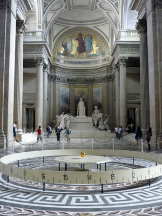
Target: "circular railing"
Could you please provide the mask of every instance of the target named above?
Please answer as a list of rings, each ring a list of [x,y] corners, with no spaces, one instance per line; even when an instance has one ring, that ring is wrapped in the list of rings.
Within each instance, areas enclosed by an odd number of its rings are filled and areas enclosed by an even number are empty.
[[[162,160],[162,156],[156,154],[139,152],[122,150],[97,149],[66,149],[62,150],[51,150],[37,151],[18,153],[5,156],[0,159],[0,171],[9,177],[13,177],[25,180],[29,180],[38,182],[49,183],[77,184],[103,184],[118,183],[140,181],[144,180],[158,177],[162,175],[162,165],[161,167]],[[87,158],[89,154],[90,155],[115,156],[132,158],[132,163],[134,163],[135,158],[143,159],[148,160],[155,162],[155,166],[146,168],[142,168],[125,170],[112,170],[96,172],[97,171],[59,171],[59,166],[57,171],[53,171],[41,169],[30,169],[18,167],[8,164],[15,161],[19,161],[30,158],[42,157],[44,158],[49,156],[72,155],[79,155],[81,151],[85,152]]]

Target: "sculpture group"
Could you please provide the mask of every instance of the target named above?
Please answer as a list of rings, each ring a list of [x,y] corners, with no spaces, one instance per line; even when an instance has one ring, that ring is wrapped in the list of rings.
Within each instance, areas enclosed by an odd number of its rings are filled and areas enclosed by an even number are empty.
[[[70,127],[70,120],[72,116],[73,115],[67,114],[62,113],[60,116],[56,115],[56,125],[61,129],[68,129],[66,128]]]
[[[99,111],[97,106],[94,106],[94,110],[92,116],[92,120],[93,126],[97,127],[98,129],[102,131],[103,130],[107,130],[105,131],[109,130],[110,116],[110,115],[105,114],[105,115]]]

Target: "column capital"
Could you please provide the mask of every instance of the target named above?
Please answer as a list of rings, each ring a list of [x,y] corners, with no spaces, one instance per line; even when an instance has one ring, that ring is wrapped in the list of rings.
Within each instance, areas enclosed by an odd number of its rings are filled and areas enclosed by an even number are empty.
[[[135,26],[137,31],[139,32],[137,33],[141,35],[142,34],[147,34],[147,22],[145,18],[141,19],[140,18],[136,24],[136,26]]]
[[[9,2],[8,4],[9,0],[0,0],[0,10],[7,10],[9,7]]]
[[[92,84],[94,79],[91,78],[87,78],[86,81],[87,84]]]
[[[120,70],[120,64],[118,59],[117,63],[113,66],[114,71],[116,72]]]
[[[162,9],[162,1],[160,0],[154,0],[155,8],[156,9]]]
[[[76,79],[75,78],[71,78],[67,80],[70,82],[68,83],[72,84],[76,84]]]
[[[19,36],[20,34],[22,37],[27,29],[27,25],[26,25],[24,20],[16,20],[16,32]]]
[[[49,70],[49,65],[46,63],[44,63],[43,66],[43,72],[48,72]]]
[[[44,64],[44,58],[42,57],[37,57],[39,58],[35,58],[36,66],[43,66]]]
[[[120,66],[125,67],[126,67],[127,59],[128,58],[123,57],[119,59],[120,63]]]

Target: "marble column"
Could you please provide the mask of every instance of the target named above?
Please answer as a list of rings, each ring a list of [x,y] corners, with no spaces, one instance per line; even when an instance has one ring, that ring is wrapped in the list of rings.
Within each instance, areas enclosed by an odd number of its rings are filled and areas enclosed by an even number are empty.
[[[162,1],[156,1],[155,5],[156,9],[156,16],[157,32],[157,45],[158,43],[157,49],[158,59],[157,57],[158,71],[158,75],[159,91],[159,115],[160,113],[159,120],[159,129],[158,140],[159,142],[162,141]]]
[[[51,74],[50,79],[50,110],[49,114],[50,120],[49,118],[50,126],[52,124],[54,115],[54,109],[53,105],[54,103],[53,98],[54,100],[53,93],[54,93],[53,86],[53,77]]]
[[[56,122],[56,94],[58,94],[58,92],[56,88],[56,75],[54,75],[53,78],[53,118],[54,122],[53,126],[55,126]]]
[[[43,130],[45,130],[47,126],[47,111],[48,113],[47,108],[47,103],[48,99],[47,92],[48,84],[47,86],[48,76],[48,64],[44,64],[43,71]]]
[[[136,28],[140,36],[140,89],[141,107],[141,128],[143,132],[146,132],[150,124],[150,120],[149,115],[150,115],[149,108],[149,83],[148,64],[148,56],[147,37],[147,24],[146,19],[140,19],[136,25]]]
[[[110,75],[109,80],[110,83],[109,84],[110,89],[109,87],[110,95],[110,114],[109,112],[110,116],[110,126],[109,124],[110,128],[110,129],[114,129],[113,126],[113,79],[114,79],[113,75]]]
[[[119,72],[120,68],[119,61],[114,65],[115,77],[115,89],[116,105],[116,126],[120,126],[120,74]]]
[[[69,91],[70,97],[70,114],[73,114],[71,115],[76,116],[75,107],[75,86],[76,80],[72,78],[70,80],[69,78],[70,87]]]
[[[35,115],[35,124],[36,130],[39,126],[43,127],[43,70],[44,58],[40,57],[36,59],[37,66],[36,67],[36,105],[35,112],[36,110]]]
[[[93,79],[89,78],[90,79],[86,79],[86,82],[88,86],[88,111],[87,115],[90,116],[92,115],[93,111]]]
[[[5,1],[0,0],[0,21],[1,19],[0,26],[0,72],[1,70],[0,75],[0,147],[4,145],[5,140],[4,127],[4,97],[5,79],[5,62],[6,44],[6,37],[7,19],[7,2]]]
[[[122,126],[124,130],[125,129],[127,125],[127,95],[126,78],[126,58],[120,58],[120,126]]]
[[[6,49],[5,56],[6,54],[5,61],[5,84],[4,99],[5,97],[4,104],[4,129],[5,133],[7,136],[7,140],[9,141],[14,138],[13,137],[13,129],[12,131],[14,111],[13,109],[14,105],[14,87],[15,67],[15,50],[16,22],[16,7],[17,3],[15,0],[11,0],[9,1],[2,1],[8,3],[7,18],[7,23],[6,42]],[[12,145],[11,141],[8,145]]]
[[[107,106],[106,110],[106,114],[109,115],[110,115],[110,76],[107,75],[106,78],[106,106]]]
[[[16,40],[15,65],[15,86],[14,108],[14,121],[17,121],[17,140],[20,141],[21,141],[22,129],[22,106],[23,88],[23,35],[27,27],[24,21],[20,20],[17,20],[16,23]]]
[[[155,6],[153,2],[154,1],[147,1],[146,6],[147,15],[146,13],[147,23],[147,33],[148,53],[148,61],[149,81],[149,86],[150,106],[150,125],[152,128],[152,135],[151,142],[156,143],[157,141],[157,135],[159,132],[160,127],[159,122],[159,82],[157,62],[157,35],[156,20]],[[161,45],[159,44],[158,44],[159,47]]]

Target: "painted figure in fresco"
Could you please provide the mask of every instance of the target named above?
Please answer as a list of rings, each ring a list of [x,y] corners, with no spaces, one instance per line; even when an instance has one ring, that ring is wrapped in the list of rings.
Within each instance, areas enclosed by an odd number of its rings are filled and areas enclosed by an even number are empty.
[[[92,44],[92,37],[90,35],[86,35],[88,36],[85,38],[85,40],[86,54],[88,54],[92,52],[92,47],[93,49]]]
[[[63,46],[64,50],[62,54],[63,56],[67,56],[69,54],[67,46],[67,42],[63,43],[62,44],[62,48]]]
[[[84,53],[86,50],[85,45],[85,41],[84,41],[81,33],[80,32],[78,36],[75,40],[76,40],[78,41],[78,45],[77,50],[78,54]]]
[[[96,55],[102,55],[102,49],[100,45],[101,44],[96,44],[95,47],[97,47],[96,51]]]
[[[73,45],[72,40],[72,36],[71,36],[67,39],[66,44],[67,42],[67,47],[69,55],[70,55],[73,50],[74,43]]]

